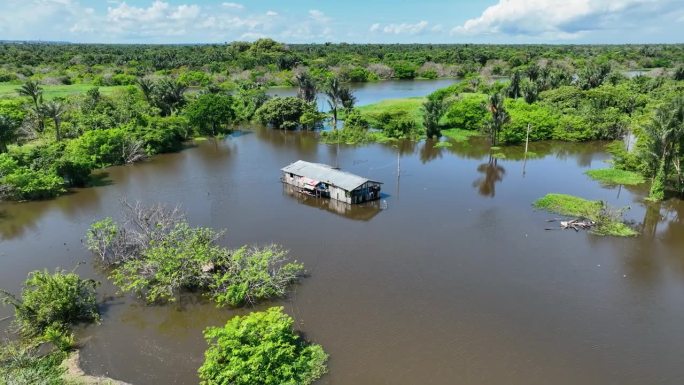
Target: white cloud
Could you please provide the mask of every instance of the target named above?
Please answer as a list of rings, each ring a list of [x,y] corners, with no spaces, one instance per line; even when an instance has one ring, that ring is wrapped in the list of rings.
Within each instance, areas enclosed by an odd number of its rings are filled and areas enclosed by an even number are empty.
[[[428,27],[429,23],[423,20],[413,24],[409,23],[393,24],[389,24],[385,26],[382,30],[386,33],[393,34],[410,34],[414,35],[422,32]]]
[[[278,16],[278,13],[274,11],[270,10],[266,12],[266,16],[273,17]]]
[[[241,10],[245,8],[246,7],[242,4],[231,2],[223,2],[222,5],[225,8]]]
[[[315,21],[316,21],[320,23],[328,23],[331,19],[325,15],[322,11],[313,9],[314,10],[309,10],[309,17]]]
[[[374,32],[379,31],[381,26],[380,23],[373,23],[369,29],[370,32]]]
[[[444,28],[443,25],[439,24],[435,25],[430,29],[433,32],[442,32]]]
[[[614,24],[625,22],[624,15],[635,14],[648,15],[663,7],[665,3],[673,2],[669,0],[499,0],[498,4],[488,7],[479,17],[468,20],[463,24],[454,28],[451,33],[465,35],[498,34],[518,36],[530,36],[554,39],[563,39],[576,38],[589,31],[605,29]]]

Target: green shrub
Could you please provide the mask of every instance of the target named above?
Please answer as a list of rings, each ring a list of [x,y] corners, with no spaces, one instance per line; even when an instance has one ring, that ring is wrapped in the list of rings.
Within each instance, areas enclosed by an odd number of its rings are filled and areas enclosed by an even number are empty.
[[[441,122],[444,127],[455,128],[469,130],[482,130],[488,120],[489,116],[486,106],[487,96],[482,94],[463,94],[450,104]]]
[[[72,325],[82,322],[94,322],[99,321],[95,289],[98,285],[97,281],[81,279],[77,274],[58,270],[52,274],[47,271],[35,271],[30,273],[24,285],[20,298],[15,297],[8,293],[3,291],[4,297],[3,302],[15,307],[15,318],[14,323],[21,335],[28,337],[45,336],[50,337],[68,331]]]
[[[278,246],[271,246],[263,248],[249,248],[244,245],[241,249],[233,250],[225,260],[220,261],[222,268],[214,275],[210,285],[212,299],[219,305],[229,305],[235,307],[241,306],[247,303],[255,303],[265,299],[284,296],[286,288],[291,284],[295,282],[304,269],[303,265],[299,263],[283,263],[287,258],[287,252]]]
[[[529,137],[531,141],[547,140],[552,138],[553,134],[557,127],[559,119],[557,115],[547,107],[535,103],[529,104],[520,99],[508,99],[506,103],[506,108],[509,114],[510,120],[504,127],[500,134],[500,140],[504,143],[520,143],[525,141],[527,137],[528,124],[530,128]]]
[[[224,327],[213,327],[205,329],[204,336],[210,346],[205,353],[205,361],[198,371],[202,385],[309,385],[326,373],[326,363],[328,356],[320,345],[307,343],[292,330],[294,320],[283,312],[283,308],[275,307],[262,312],[254,312],[245,316],[238,316],[228,321]]]
[[[300,118],[306,112],[314,110],[312,105],[297,97],[275,97],[266,102],[256,111],[255,116],[260,123],[279,129],[286,129],[288,130],[295,129],[300,126]]]
[[[34,346],[26,346],[18,342],[2,342],[2,346],[0,346],[0,384],[15,385],[27,385],[31,384],[52,385],[61,385],[64,383],[62,376],[65,370],[60,365],[67,355],[66,353],[59,351],[47,354],[40,354],[39,349]]]
[[[28,168],[20,167],[2,178],[2,183],[10,188],[10,194],[12,198],[19,200],[36,200],[53,198],[65,192],[63,179],[57,175],[46,171],[35,171]]]
[[[80,137],[69,142],[67,146],[66,152],[73,159],[79,159],[85,162],[90,162],[94,167],[101,168],[124,163],[124,148],[128,142],[130,135],[127,130],[120,128],[111,129],[88,131]]]

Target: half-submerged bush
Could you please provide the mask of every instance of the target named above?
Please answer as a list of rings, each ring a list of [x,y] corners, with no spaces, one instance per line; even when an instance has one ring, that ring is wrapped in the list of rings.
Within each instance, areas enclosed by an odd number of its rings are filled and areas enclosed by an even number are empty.
[[[204,336],[210,346],[205,353],[205,361],[198,371],[202,385],[309,385],[326,373],[326,363],[328,356],[320,345],[309,344],[296,334],[292,328],[294,321],[278,306],[262,312],[254,312],[245,316],[238,316],[228,321],[224,327],[213,327],[205,329]]]
[[[290,262],[286,251],[275,245],[264,247],[243,247],[236,250],[227,249],[217,243],[224,233],[208,228],[190,226],[181,211],[158,205],[147,207],[140,204],[131,205],[124,202],[126,220],[124,225],[117,224],[110,218],[94,223],[87,234],[87,245],[103,264],[111,268],[111,277],[116,285],[126,292],[132,292],[150,302],[174,302],[178,293],[191,290],[202,292],[219,305],[239,306],[256,303],[261,300],[285,295],[288,287],[299,279],[304,270],[303,264]]]
[[[30,273],[19,298],[5,291],[0,291],[3,296],[3,303],[12,305],[15,309],[14,325],[19,333],[26,338],[37,338],[52,342],[62,350],[67,350],[73,343],[73,338],[70,333],[71,326],[80,322],[95,322],[99,321],[95,289],[98,284],[95,280],[83,280],[76,274],[58,270],[54,274],[47,271],[37,271]]]

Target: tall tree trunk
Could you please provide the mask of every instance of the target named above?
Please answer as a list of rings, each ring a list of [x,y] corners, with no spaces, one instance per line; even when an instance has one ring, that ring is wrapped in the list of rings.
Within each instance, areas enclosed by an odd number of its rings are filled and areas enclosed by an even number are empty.
[[[61,141],[61,129],[60,125],[61,123],[59,118],[55,118],[54,121],[56,133],[56,139],[57,141]]]

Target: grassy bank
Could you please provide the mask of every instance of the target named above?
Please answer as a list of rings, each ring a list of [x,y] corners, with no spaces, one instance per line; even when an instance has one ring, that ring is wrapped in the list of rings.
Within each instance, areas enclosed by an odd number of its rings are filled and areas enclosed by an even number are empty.
[[[614,185],[636,185],[644,183],[645,181],[644,177],[638,173],[611,168],[601,169],[590,170],[584,173],[593,179],[605,184]]]
[[[449,129],[441,130],[441,134],[446,137],[454,140],[458,142],[463,142],[467,141],[471,137],[479,136],[481,132],[470,130],[461,129],[455,128]]]
[[[422,106],[426,98],[418,97],[413,98],[389,99],[372,104],[357,108],[367,120],[368,119],[372,126],[377,126],[380,119],[384,116],[389,116],[394,117],[405,116],[415,121],[418,127],[423,127],[423,117]]]
[[[627,237],[636,236],[638,233],[623,222],[620,210],[611,210],[604,202],[587,200],[582,198],[564,194],[549,194],[535,201],[533,205],[535,208],[544,210],[562,215],[587,219],[595,222],[596,226],[590,231],[597,235]]]
[[[44,85],[40,86],[44,89],[43,96],[46,99],[53,99],[59,97],[64,97],[77,94],[81,94],[96,86],[89,84],[74,84],[72,85]],[[5,83],[0,83],[0,98],[5,98],[18,97],[16,90],[21,87],[21,84]],[[107,95],[112,94],[115,90],[124,88],[127,86],[102,86],[98,88],[102,94]]]

